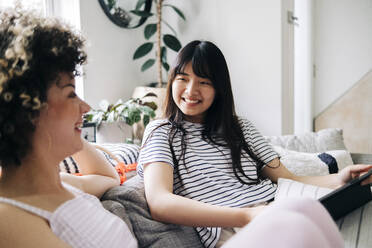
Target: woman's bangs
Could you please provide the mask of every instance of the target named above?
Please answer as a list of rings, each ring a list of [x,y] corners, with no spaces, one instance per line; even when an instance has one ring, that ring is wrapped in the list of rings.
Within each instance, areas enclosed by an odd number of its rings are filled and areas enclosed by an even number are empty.
[[[209,66],[209,61],[208,61],[204,58],[201,56],[197,56],[197,55],[192,58],[192,67],[193,71],[198,77],[205,78],[212,80],[212,75]]]
[[[209,62],[204,57],[197,53],[195,54],[194,52],[193,56],[191,56],[187,58],[185,58],[178,63],[174,70],[175,71],[175,75],[184,73],[185,67],[191,62],[193,71],[198,77],[205,78],[212,80],[212,75],[209,66],[208,67]]]

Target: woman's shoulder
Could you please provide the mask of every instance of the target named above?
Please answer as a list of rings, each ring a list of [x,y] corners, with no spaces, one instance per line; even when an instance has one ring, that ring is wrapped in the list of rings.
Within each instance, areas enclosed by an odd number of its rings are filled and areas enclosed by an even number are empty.
[[[250,121],[246,118],[241,116],[237,116],[237,119],[240,126],[245,129],[250,129],[248,128],[254,127],[254,126],[251,121]]]
[[[143,136],[143,140],[147,140],[148,137],[152,137],[155,133],[158,138],[163,137],[167,137],[168,133],[169,130],[171,126],[169,123],[168,119],[159,119],[151,121],[148,125],[147,125]]]
[[[47,221],[35,215],[25,211],[17,207],[4,203],[0,203],[0,233],[7,237],[7,238],[0,240],[0,247],[32,247],[36,246],[41,247],[47,247],[46,244],[55,247],[66,247],[61,240],[58,239],[52,232]],[[44,240],[40,240],[42,236]],[[35,230],[31,233],[30,230]]]
[[[31,224],[29,225],[35,224],[35,225],[40,222],[45,222],[45,220],[35,215],[17,207],[6,203],[1,203],[0,201],[0,232],[5,229],[9,230],[12,229],[16,229],[20,228],[26,224]]]
[[[169,122],[169,120],[167,119],[158,119],[151,121],[147,126],[146,128],[155,128],[159,126],[167,126],[166,124],[170,123]]]
[[[146,128],[145,133],[149,133],[156,130],[160,130],[164,131],[165,130],[169,130],[169,129],[171,126],[168,119],[157,119],[152,121],[146,126]]]

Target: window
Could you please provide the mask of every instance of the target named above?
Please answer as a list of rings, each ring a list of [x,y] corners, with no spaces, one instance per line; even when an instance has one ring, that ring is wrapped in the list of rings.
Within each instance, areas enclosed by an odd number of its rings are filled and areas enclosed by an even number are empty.
[[[22,0],[24,1],[16,0],[0,0],[0,7],[3,8],[13,7],[18,3],[20,3],[26,8],[40,9],[43,12],[41,13],[45,13],[45,0]]]
[[[17,4],[21,4],[24,8],[29,9],[33,9],[38,10],[45,16],[54,16],[58,17],[62,19],[66,22],[73,26],[78,30],[80,30],[80,5],[79,1],[75,0],[21,0],[0,0],[0,8],[4,8],[13,7]],[[84,99],[83,77],[76,77],[76,90],[77,94],[80,98]],[[82,68],[78,68],[80,69],[82,75]]]

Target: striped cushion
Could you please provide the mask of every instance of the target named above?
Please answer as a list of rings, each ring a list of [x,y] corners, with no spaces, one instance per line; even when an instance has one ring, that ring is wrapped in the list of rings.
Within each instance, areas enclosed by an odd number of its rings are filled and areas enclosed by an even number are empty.
[[[77,165],[77,164],[74,159],[71,156],[66,158],[59,164],[60,170],[62,172],[70,173],[72,174],[79,173],[79,169]]]
[[[118,159],[128,165],[128,164],[132,164],[137,162],[137,160],[139,153],[139,146],[133,144],[117,143],[103,143],[105,144],[100,144],[100,146],[106,149],[116,156]],[[71,157],[67,157],[67,158],[63,160],[60,164],[60,170],[61,172],[72,173],[79,173],[79,169],[77,164],[73,158]],[[105,156],[108,162],[109,162],[115,167],[117,163],[117,162],[106,153],[101,150],[97,149],[98,151],[102,152]]]
[[[137,162],[137,159],[139,155],[139,147],[138,145],[122,143],[103,143],[105,144],[100,144],[100,146],[106,149],[119,158],[119,160],[125,163],[126,164],[132,164]],[[112,159],[108,154],[103,152],[107,159],[112,161]],[[113,164],[116,165],[116,163]]]
[[[345,241],[345,248],[364,248],[371,247],[372,243],[372,236],[370,235],[372,232],[372,202],[370,202],[355,210],[344,217],[337,221],[337,224],[343,237]],[[278,188],[276,194],[275,199],[278,199],[288,197],[293,197],[304,196],[318,199],[333,190],[329,189],[305,184],[287,179],[280,178],[278,182]]]

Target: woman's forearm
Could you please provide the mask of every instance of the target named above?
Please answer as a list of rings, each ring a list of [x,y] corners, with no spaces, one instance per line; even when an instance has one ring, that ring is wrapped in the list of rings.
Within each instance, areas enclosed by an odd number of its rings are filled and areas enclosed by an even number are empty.
[[[77,153],[76,152],[73,156],[79,166],[80,172],[84,175],[99,175],[109,177],[114,179],[120,181],[118,174],[115,169],[104,157],[99,151],[97,151],[95,147],[85,140],[83,140],[83,149]]]
[[[242,227],[248,223],[258,214],[262,211],[264,207],[238,208],[234,208],[221,206],[217,206],[200,202],[170,193],[164,193],[153,197],[147,196],[148,202],[152,217],[156,220],[163,222],[178,224],[196,227],[206,226],[207,227]]]
[[[338,174],[329,174],[331,175],[319,176],[296,176],[295,175],[294,180],[307,184],[308,184],[334,189],[339,187],[342,186],[342,182],[340,181],[339,176]]]
[[[173,169],[171,165],[161,162],[155,162],[144,166],[144,180],[146,199],[150,209],[152,217],[156,220],[164,222],[191,226],[198,227],[242,227],[251,221],[264,207],[242,208],[236,208],[217,206],[201,202],[177,195],[173,194]]]

